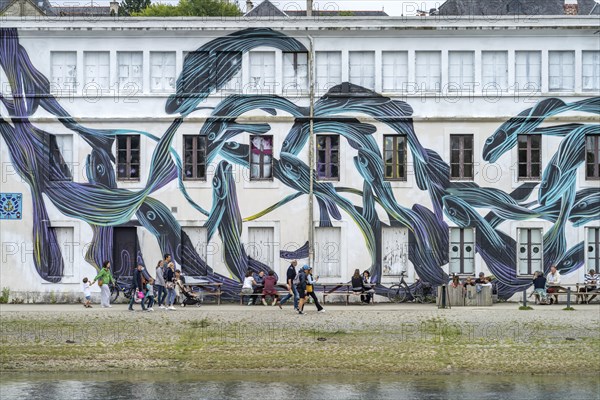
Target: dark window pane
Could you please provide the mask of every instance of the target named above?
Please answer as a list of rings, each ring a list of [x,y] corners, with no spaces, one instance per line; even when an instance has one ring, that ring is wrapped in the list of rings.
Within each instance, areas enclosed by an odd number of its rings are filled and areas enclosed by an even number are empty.
[[[451,139],[451,150],[460,150],[460,138],[455,136],[452,136]]]
[[[393,150],[393,137],[389,136],[385,136],[384,141],[384,151],[389,151]]]
[[[463,168],[464,172],[464,177],[467,178],[472,178],[473,176],[473,165],[471,164],[464,164]]]
[[[527,156],[527,151],[525,150],[519,150],[518,153],[518,161],[521,162],[526,162],[528,161]]]
[[[335,135],[337,136],[330,136],[331,140],[331,146],[333,149],[337,149],[339,146],[339,136]]]
[[[339,174],[338,167],[335,165],[331,167],[331,178],[338,178],[339,176]]]
[[[385,169],[385,177],[388,178],[392,178],[393,176],[393,168],[392,164],[386,164]]]
[[[540,165],[538,164],[531,164],[531,177],[539,177],[540,173]]]
[[[519,177],[527,177],[527,165],[525,164],[519,164],[518,171]]]
[[[455,163],[457,164],[451,164],[451,176],[455,178],[459,178],[460,176],[460,171],[459,164]]]
[[[541,136],[539,135],[530,135],[530,139],[531,147],[539,149],[540,148],[541,140]]]
[[[540,151],[538,150],[532,150],[531,153],[531,162],[539,162],[540,160]]]
[[[471,150],[467,150],[465,149],[463,156],[464,161],[465,163],[473,161],[472,160],[473,155]]]
[[[465,149],[472,150],[473,148],[473,138],[470,136],[464,136],[463,139],[463,146]]]

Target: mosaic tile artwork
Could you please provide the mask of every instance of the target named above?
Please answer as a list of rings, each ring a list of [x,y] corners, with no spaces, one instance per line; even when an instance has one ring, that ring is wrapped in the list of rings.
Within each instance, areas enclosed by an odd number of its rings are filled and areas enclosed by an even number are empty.
[[[22,193],[0,193],[0,219],[5,220],[12,220],[21,219],[22,215]]]

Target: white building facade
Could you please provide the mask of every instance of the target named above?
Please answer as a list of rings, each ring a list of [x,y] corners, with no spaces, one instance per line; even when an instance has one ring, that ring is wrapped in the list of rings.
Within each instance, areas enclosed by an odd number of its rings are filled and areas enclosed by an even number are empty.
[[[4,20],[0,46],[1,82],[2,236],[1,285],[17,293],[80,292],[82,277],[93,278],[103,260],[110,260],[115,275],[128,276],[136,263],[143,263],[151,274],[163,253],[171,253],[183,273],[222,283],[228,292],[235,293],[245,270],[273,269],[282,277],[291,259],[313,265],[322,282],[347,282],[355,269],[370,270],[375,280],[385,286],[398,281],[400,271],[440,285],[451,272],[466,276],[484,272],[498,277],[500,297],[508,298],[529,286],[533,272],[557,265],[567,281],[578,282],[589,269],[599,270],[600,214],[600,56],[597,18],[581,16],[528,18],[502,17],[235,19],[115,19],[55,21]]]

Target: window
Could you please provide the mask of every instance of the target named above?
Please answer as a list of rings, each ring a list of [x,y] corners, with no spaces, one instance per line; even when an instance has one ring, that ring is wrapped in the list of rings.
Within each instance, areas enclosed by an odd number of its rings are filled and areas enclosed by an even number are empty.
[[[342,79],[341,72],[341,53],[334,51],[330,52],[320,51],[316,51],[316,91],[325,92],[329,90],[332,87],[340,84]]]
[[[73,145],[73,135],[49,135],[50,143],[49,149],[50,151],[50,180],[55,181],[72,180]]]
[[[273,136],[261,135],[261,136],[256,135],[251,136],[250,167],[250,180],[272,180],[272,170],[273,160],[272,156],[273,152]]]
[[[600,270],[600,228],[587,228],[587,266],[586,270],[594,269],[598,274]]]
[[[418,90],[425,91],[440,91],[441,87],[441,53],[436,51],[417,51],[416,54],[416,71],[415,71]]]
[[[450,173],[452,179],[463,180],[472,180],[474,175],[473,166],[473,135],[450,135]]]
[[[542,258],[542,230],[538,228],[522,228],[518,230],[518,273],[521,275],[531,275],[536,271],[543,271]]]
[[[250,88],[255,91],[261,91],[269,93],[274,91],[275,69],[275,52],[250,52]]]
[[[573,90],[575,78],[574,77],[574,51],[549,51],[549,91],[564,91]]]
[[[506,51],[482,51],[482,91],[493,90],[506,90],[508,87],[508,55]]]
[[[308,53],[284,52],[283,55],[283,87],[284,93],[290,93],[307,91],[308,85]]]
[[[341,229],[337,227],[315,227],[315,243],[314,247],[315,253],[314,257],[315,263],[315,267],[314,276],[319,275],[322,277],[341,277]]]
[[[404,51],[384,51],[382,54],[382,69],[383,83],[382,87],[384,92],[398,92],[407,90],[408,74],[408,53]]]
[[[449,51],[449,81],[448,86],[449,90],[472,90],[474,83],[474,52],[468,51]]]
[[[142,76],[143,72],[143,61],[142,52],[117,52],[118,66],[118,76],[119,90],[127,92],[129,94],[135,94],[141,92],[143,88]]]
[[[317,177],[321,180],[339,180],[339,135],[317,135]]]
[[[406,137],[402,135],[384,135],[384,156],[385,180],[393,180],[402,181],[406,180]]]
[[[206,137],[198,135],[184,135],[184,173],[183,180],[206,180]]]
[[[586,137],[586,179],[591,180],[600,180],[600,135],[590,135]]]
[[[349,79],[350,83],[372,90],[374,90],[375,79],[374,52],[370,51],[349,51]]]
[[[84,91],[89,91],[96,94],[109,90],[110,85],[109,62],[109,52],[84,52]]]
[[[267,266],[273,270],[275,266],[275,251],[274,228],[270,227],[248,227],[248,241],[245,246],[248,257],[249,257]]]
[[[536,180],[540,178],[541,164],[541,135],[518,135],[518,179],[532,179]]]
[[[600,90],[600,51],[583,51],[582,54],[582,87],[584,91]]]
[[[76,90],[77,80],[77,57],[76,52],[62,52],[51,52],[51,65],[52,87],[53,91],[58,92],[66,91],[67,92],[73,92]]]
[[[217,52],[216,72],[215,76],[217,80],[217,84],[221,86],[221,91],[228,92],[238,93],[242,92],[242,52]],[[226,79],[225,83],[222,81]],[[232,76],[229,75],[233,72]]]
[[[176,78],[175,65],[175,52],[150,52],[150,63],[151,67],[150,74],[150,87],[152,92],[173,92],[175,89]]]
[[[471,228],[450,228],[450,255],[449,272],[459,274],[474,274],[474,259],[475,251],[474,230]]]
[[[528,90],[541,91],[541,52],[537,51],[515,51],[515,84],[518,90]]]
[[[137,181],[140,177],[140,135],[121,135],[117,137],[117,176],[118,180],[126,181],[129,180]]]

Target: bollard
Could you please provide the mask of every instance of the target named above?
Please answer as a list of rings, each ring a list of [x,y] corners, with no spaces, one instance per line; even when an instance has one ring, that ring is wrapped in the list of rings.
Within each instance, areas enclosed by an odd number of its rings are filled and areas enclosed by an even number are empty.
[[[449,308],[448,304],[447,303],[447,289],[445,284],[441,285],[441,300],[439,305],[438,308],[442,308],[444,309]]]
[[[569,286],[567,289],[567,308],[570,309],[571,307],[571,289]]]
[[[527,298],[526,289],[524,289],[523,292],[523,307],[527,307]]]

